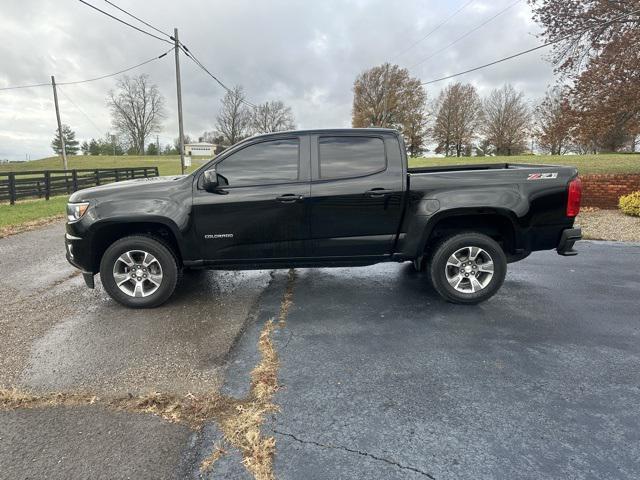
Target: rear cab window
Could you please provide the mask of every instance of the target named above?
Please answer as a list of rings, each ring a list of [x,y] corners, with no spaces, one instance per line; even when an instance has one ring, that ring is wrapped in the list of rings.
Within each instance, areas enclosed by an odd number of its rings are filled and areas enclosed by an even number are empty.
[[[322,180],[356,177],[369,175],[384,171],[387,165],[384,142],[381,138],[370,136],[322,136],[318,138],[319,175]]]

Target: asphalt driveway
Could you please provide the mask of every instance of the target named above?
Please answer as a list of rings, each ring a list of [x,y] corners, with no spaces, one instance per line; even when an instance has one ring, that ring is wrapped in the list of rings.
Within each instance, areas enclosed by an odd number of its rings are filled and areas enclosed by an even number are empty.
[[[581,242],[579,257],[565,258],[550,252],[538,253],[512,267],[501,293],[485,304],[473,307],[444,304],[408,265],[385,264],[367,268],[299,270],[286,329],[278,333],[282,388],[275,398],[282,411],[271,419],[268,428],[277,438],[276,476],[283,479],[414,478],[459,479],[498,478],[640,478],[640,245]],[[241,394],[243,370],[242,360],[235,361],[227,374],[227,389]],[[252,356],[256,329],[247,333],[235,357],[240,359]],[[243,478],[243,471],[230,462],[220,464],[220,478]]]
[[[551,252],[538,253],[510,268],[504,287],[490,302],[469,308],[444,303],[408,265],[387,264],[364,268],[297,270],[286,326],[273,333],[280,359],[279,380],[282,385],[274,399],[281,411],[268,418],[262,432],[276,436],[275,477],[284,479],[395,478],[638,478],[640,471],[640,245],[582,241],[579,257],[563,258]],[[277,314],[286,284],[286,272],[207,272],[190,277],[174,300],[157,310],[133,312],[119,307],[99,289],[88,292],[64,261],[60,225],[0,240],[0,331],[0,385],[32,390],[127,394],[156,390],[178,393],[221,388],[223,393],[240,399],[249,389],[249,373],[258,361],[257,340],[265,321]],[[85,407],[0,411],[0,478],[199,478],[199,463],[221,435],[213,423],[198,434],[153,416]],[[206,478],[249,478],[238,452],[229,447]]]

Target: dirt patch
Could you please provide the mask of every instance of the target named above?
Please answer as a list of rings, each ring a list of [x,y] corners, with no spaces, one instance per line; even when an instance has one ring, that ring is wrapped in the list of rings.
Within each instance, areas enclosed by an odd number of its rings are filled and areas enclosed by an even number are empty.
[[[266,414],[278,411],[277,405],[273,403],[273,397],[279,387],[278,380],[279,358],[273,340],[273,333],[286,325],[286,319],[293,300],[293,290],[296,272],[291,268],[281,303],[277,322],[272,318],[266,322],[261,332],[258,343],[260,360],[250,374],[250,389],[246,398],[237,399],[214,392],[196,395],[190,393],[182,396],[156,392],[138,396],[130,395],[119,397],[100,397],[87,393],[53,393],[38,395],[12,388],[0,390],[0,410],[90,405],[102,406],[110,409],[158,416],[170,422],[184,424],[195,430],[200,430],[207,422],[215,422],[223,432],[224,443],[214,445],[212,452],[202,461],[200,468],[203,472],[211,469],[226,452],[226,443],[236,448],[242,453],[244,467],[258,480],[270,480],[274,478],[273,463],[276,442],[273,436],[264,437],[261,430]]]
[[[618,210],[610,210],[590,208],[583,208],[576,220],[576,224],[582,227],[583,236],[585,239],[617,241],[636,242],[640,242],[640,218],[626,215]]]
[[[64,219],[66,215],[57,215],[50,217],[42,218],[37,220],[29,221],[16,225],[9,226],[0,228],[0,238],[2,238],[24,232],[29,231],[45,226],[52,224]]]

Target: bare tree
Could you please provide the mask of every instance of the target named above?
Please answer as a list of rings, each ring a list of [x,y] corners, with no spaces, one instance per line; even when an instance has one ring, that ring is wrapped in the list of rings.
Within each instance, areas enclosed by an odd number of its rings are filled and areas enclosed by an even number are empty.
[[[136,153],[144,154],[146,140],[151,134],[160,131],[161,122],[165,117],[164,99],[156,84],[150,84],[148,75],[144,74],[136,77],[125,76],[118,80],[116,91],[112,90],[108,94],[107,103],[111,112],[113,128],[130,140],[131,146]]]
[[[222,106],[217,118],[217,131],[223,138],[226,145],[231,146],[249,136],[251,127],[251,112],[245,103],[245,96],[243,86],[237,85],[227,92],[221,102]]]
[[[281,101],[271,101],[257,106],[253,111],[252,118],[252,128],[254,133],[268,133],[295,129],[295,122],[291,108],[287,106]]]
[[[484,133],[488,143],[494,147],[496,155],[512,155],[520,153],[526,149],[531,115],[528,107],[524,100],[524,94],[515,90],[511,85],[507,84],[501,88],[493,90],[484,102]]]
[[[561,155],[567,152],[571,148],[572,127],[573,125],[570,106],[566,93],[563,89],[557,87],[548,91],[543,99],[537,106],[534,113],[535,119],[534,134],[540,147],[545,151],[553,155]]]
[[[422,148],[426,131],[427,112],[425,107],[426,101],[426,94],[419,79],[412,78],[407,70],[387,63],[370,69],[358,75],[354,83],[354,94],[352,114],[352,127],[376,127],[395,128],[403,133],[411,154],[417,154]]]
[[[215,131],[204,131],[201,136],[197,137],[199,142],[205,142],[214,144],[218,145],[222,145],[224,143],[224,139],[222,135]]]
[[[454,83],[445,88],[440,94],[436,105],[437,111],[432,136],[438,145],[436,150],[442,152],[447,156],[454,151],[459,158],[465,151],[470,153],[473,141],[478,131],[482,117],[482,103],[475,88],[469,84]]]

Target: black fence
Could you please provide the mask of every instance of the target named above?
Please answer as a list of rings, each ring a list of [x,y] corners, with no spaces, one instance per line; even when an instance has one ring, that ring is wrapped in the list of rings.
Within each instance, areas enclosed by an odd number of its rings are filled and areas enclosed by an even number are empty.
[[[16,200],[31,198],[44,198],[48,200],[50,196],[69,194],[81,189],[104,184],[126,180],[139,178],[158,177],[158,167],[133,167],[131,168],[90,169],[56,170],[13,172],[0,172],[0,201],[8,201],[13,205]]]

